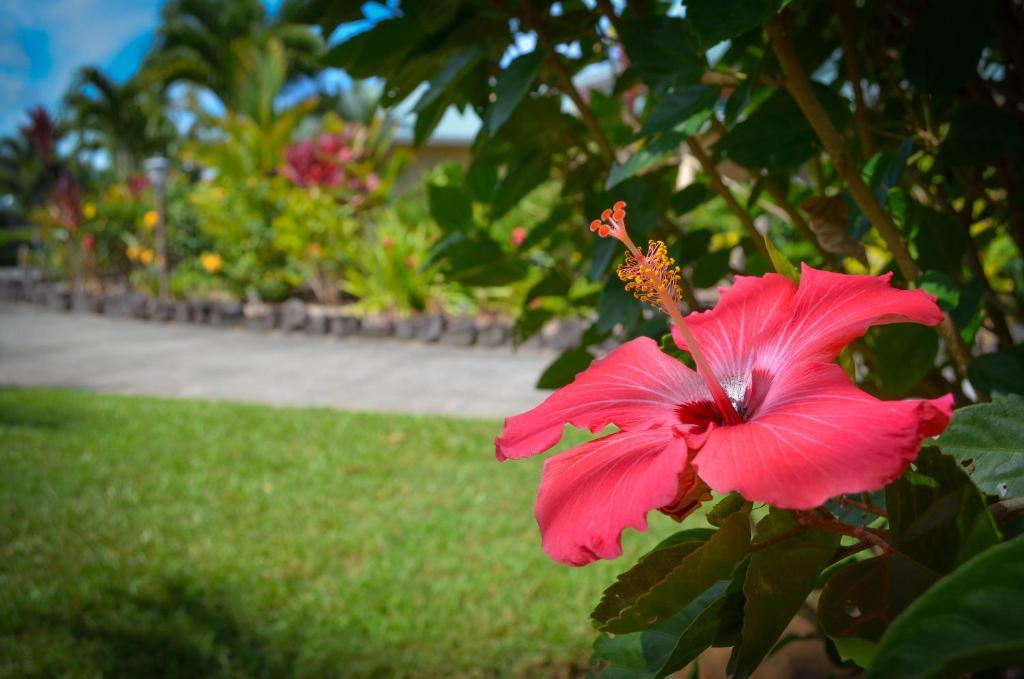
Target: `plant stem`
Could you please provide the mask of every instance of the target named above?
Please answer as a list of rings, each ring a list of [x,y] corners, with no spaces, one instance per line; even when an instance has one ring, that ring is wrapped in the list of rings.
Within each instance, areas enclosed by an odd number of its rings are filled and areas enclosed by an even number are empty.
[[[863,502],[844,497],[840,497],[836,499],[837,503],[842,505],[857,509],[864,512],[887,518],[888,516],[887,511],[868,502]]]
[[[725,184],[713,161],[696,138],[690,137],[686,141],[689,150],[698,161],[707,175],[712,188],[727,205],[744,227],[757,249],[767,262],[771,261],[767,248],[762,236],[757,229],[750,215],[739,203]]]
[[[533,30],[537,36],[537,42],[540,47],[548,50],[548,63],[558,82],[559,87],[565,95],[570,98],[580,115],[581,119],[600,149],[601,154],[610,166],[615,160],[615,151],[610,141],[604,133],[594,115],[573,82],[571,73],[564,63],[560,54],[554,49],[541,23],[536,18],[534,9],[530,3],[524,3],[524,11],[523,22],[525,26]]]
[[[854,121],[857,128],[859,141],[862,155],[865,160],[874,155],[874,145],[870,130],[870,122],[862,88],[863,71],[856,45],[856,17],[848,0],[836,0],[835,4],[840,27],[843,50],[845,56],[849,80],[851,84],[855,101]]]
[[[803,526],[814,528],[829,533],[845,536],[850,536],[879,548],[888,553],[896,552],[891,545],[872,529],[843,523],[833,518],[827,518],[819,515],[813,511],[804,512],[796,512],[798,522]]]
[[[814,245],[828,266],[837,269],[841,268],[835,255],[823,249],[819,241],[807,222],[792,203],[788,199],[784,190],[772,178],[764,178],[764,187],[776,204],[783,210],[802,237]]]
[[[793,528],[769,539],[759,542],[754,543],[750,545],[750,551],[756,551],[761,550],[800,534],[805,533],[808,527],[801,525]]]
[[[771,39],[772,46],[783,72],[786,86],[831,158],[839,174],[846,183],[855,202],[886,243],[904,278],[909,282],[916,280],[921,272],[917,264],[912,258],[899,230],[889,214],[876,199],[848,154],[845,143],[835,128],[815,94],[810,80],[803,68],[789,38],[788,9],[766,21],[765,27]],[[971,358],[970,351],[947,313],[938,328],[942,335],[959,377],[965,379]]]

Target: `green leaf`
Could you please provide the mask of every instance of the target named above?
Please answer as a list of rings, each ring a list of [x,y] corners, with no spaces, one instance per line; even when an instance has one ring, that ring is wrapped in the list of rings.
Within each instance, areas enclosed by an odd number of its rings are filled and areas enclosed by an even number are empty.
[[[539,151],[531,154],[512,165],[498,185],[491,208],[491,219],[496,219],[503,215],[531,191],[550,177],[550,169],[549,156]]]
[[[663,17],[619,20],[617,27],[621,39],[632,65],[641,75],[645,82],[657,91],[663,91],[675,84],[696,84],[707,68],[707,61],[698,50],[690,33],[690,25],[686,20]]]
[[[430,82],[428,87],[415,104],[413,111],[418,114],[432,104],[440,100],[446,92],[457,80],[474,66],[485,56],[486,52],[483,45],[475,44],[458,51],[447,61],[445,65]]]
[[[877,646],[877,643],[856,637],[840,637],[832,639],[837,651],[844,660],[852,661],[860,667],[865,668],[869,667],[874,657]]]
[[[624,574],[608,589],[592,615],[602,630],[618,634],[646,629],[666,620],[686,606],[715,582],[726,577],[748,552],[750,537],[748,511],[737,511],[724,521],[721,528],[707,541],[675,562],[675,567],[664,573],[660,579],[653,574],[645,572],[640,564]]]
[[[975,557],[937,584],[895,620],[879,644],[867,677],[919,677],[954,676],[983,669],[1019,664],[1024,654],[1024,591],[1024,538],[1018,538],[993,547]]]
[[[700,181],[692,183],[673,195],[671,203],[672,208],[677,216],[681,216],[691,211],[703,203],[710,196],[710,190],[706,183]],[[710,242],[710,232],[706,232],[708,236]],[[706,244],[702,250],[706,250]]]
[[[718,91],[717,87],[703,85],[689,85],[677,88],[660,100],[646,119],[640,134],[649,136],[673,129],[691,117],[704,111],[709,111],[717,101]]]
[[[685,232],[678,240],[675,246],[671,248],[671,253],[674,259],[680,264],[686,264],[699,260],[707,253],[713,234],[709,229],[693,229]]]
[[[698,288],[712,288],[730,272],[729,264],[731,253],[731,249],[723,249],[708,253],[699,259],[694,268],[692,279],[693,285]]]
[[[903,395],[915,386],[933,367],[938,349],[938,336],[934,329],[923,325],[905,323],[884,326],[873,329],[865,340],[874,353],[875,361],[872,374],[881,393],[889,397]]]
[[[764,240],[773,266],[776,272],[787,277],[798,284],[800,280],[800,270],[782,253],[777,249],[768,235],[764,235]]]
[[[960,265],[964,254],[967,235],[956,220],[947,214],[918,205],[915,211],[917,230],[913,240],[918,252],[918,259],[922,268],[929,270],[937,270],[957,274],[960,270]]]
[[[565,351],[543,371],[536,385],[537,389],[558,389],[572,382],[576,375],[586,369],[594,359],[593,355],[583,347]]]
[[[642,305],[630,292],[625,290],[623,283],[616,277],[611,277],[602,290],[598,299],[597,308],[598,318],[596,322],[598,330],[609,333],[618,324],[628,327],[636,323],[639,319],[642,312]]]
[[[961,108],[951,118],[949,131],[941,146],[939,159],[953,166],[968,166],[998,161],[1009,156],[1024,157],[1024,131],[1019,118],[1016,114],[989,106],[974,105]]]
[[[820,147],[817,136],[793,99],[784,89],[779,89],[760,105],[745,119],[735,125],[714,146],[715,153],[746,167],[754,169],[764,168],[770,171],[789,171],[808,160]],[[843,129],[849,116],[848,105],[832,91],[821,85],[815,84],[815,93],[838,128]]]
[[[1024,368],[1016,357],[1006,352],[996,352],[983,355],[976,358],[971,363],[968,376],[972,385],[977,391],[989,395],[1024,394]]]
[[[528,305],[532,301],[541,297],[550,296],[560,296],[564,297],[568,292],[572,282],[565,274],[557,270],[552,270],[529,290],[524,301],[524,305]]]
[[[698,654],[713,644],[722,627],[732,622],[742,605],[742,595],[732,591],[734,584],[731,580],[721,580],[715,583],[681,611],[656,627],[640,632],[611,636],[603,633],[596,642],[590,662],[591,676],[607,679],[653,679],[670,675],[694,660]]]
[[[617,185],[654,165],[668,154],[677,153],[681,143],[698,131],[701,125],[707,120],[710,110],[697,114],[675,129],[665,133],[656,139],[648,143],[629,157],[625,163],[616,163],[611,170],[604,189],[609,189]]]
[[[902,62],[907,79],[935,96],[953,94],[976,71],[983,47],[990,38],[991,27],[999,4],[996,0],[977,0],[967,3],[960,0],[937,0],[929,6],[923,19],[907,42],[902,55]]]
[[[695,599],[681,611],[659,626],[641,633],[641,641],[648,667],[656,678],[666,677],[678,671],[697,658],[699,654],[714,644],[723,627],[735,622],[742,609],[742,595],[729,591],[733,584],[730,580],[720,580]]]
[[[464,189],[454,186],[443,186],[428,184],[428,190],[429,206],[432,218],[447,232],[458,232],[467,230],[472,225],[472,208],[469,196]]]
[[[903,553],[939,574],[946,574],[973,556],[999,542],[1001,537],[982,494],[955,459],[934,448],[924,448],[915,463],[916,474],[905,474],[886,487],[886,507],[889,514],[892,544]]]
[[[822,569],[826,567],[839,545],[839,536],[815,531],[806,531],[775,543],[752,553],[743,588],[746,601],[744,608],[741,639],[738,649],[735,678],[748,677],[772,648],[812,590]],[[767,516],[757,524],[757,542],[770,540],[798,527],[793,513],[772,508]]]
[[[724,521],[735,513],[743,509],[746,504],[746,500],[736,491],[730,493],[720,500],[716,504],[707,514],[705,518],[709,524],[717,527],[721,527]]]
[[[687,17],[692,21],[694,32],[704,47],[710,47],[723,40],[733,38],[761,24],[776,13],[787,4],[788,0],[687,0]]]
[[[489,134],[494,135],[505,123],[533,85],[548,54],[546,49],[538,48],[513,60],[499,75],[495,87],[495,99],[486,112],[486,118]]]
[[[673,534],[663,540],[651,550],[652,552],[656,550],[686,542],[697,541],[706,542],[714,534],[715,530],[711,528],[698,527],[694,528],[684,529]]]
[[[917,287],[936,297],[938,305],[945,311],[949,312],[956,308],[960,299],[960,288],[950,276],[940,271],[927,271],[915,282]]]
[[[818,619],[824,631],[833,639],[848,638],[878,641],[894,618],[938,579],[937,575],[921,565],[898,555],[887,554],[862,561],[855,561],[837,570],[824,586],[818,602]]]
[[[1024,396],[1010,395],[985,404],[970,406],[956,410],[949,427],[936,443],[941,449],[972,469],[971,478],[985,493],[1001,496],[1024,496]]]

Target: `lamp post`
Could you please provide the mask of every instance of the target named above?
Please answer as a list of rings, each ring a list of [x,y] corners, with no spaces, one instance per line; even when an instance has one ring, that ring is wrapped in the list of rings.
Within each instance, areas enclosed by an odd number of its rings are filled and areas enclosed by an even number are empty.
[[[143,165],[147,178],[154,188],[156,196],[157,223],[155,228],[158,272],[159,299],[166,302],[169,298],[167,247],[165,221],[165,193],[171,167],[171,163],[167,158],[160,156],[154,156],[144,160]]]

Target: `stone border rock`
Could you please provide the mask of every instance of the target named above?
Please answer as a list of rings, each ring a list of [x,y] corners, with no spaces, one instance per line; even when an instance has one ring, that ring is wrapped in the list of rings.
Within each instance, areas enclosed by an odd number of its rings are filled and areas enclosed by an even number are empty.
[[[444,344],[449,346],[494,348],[512,345],[514,331],[512,322],[506,319],[427,314],[398,318],[379,315],[358,317],[304,302],[294,298],[279,304],[244,304],[232,301],[194,300],[187,301],[159,302],[132,290],[111,292],[101,295],[85,292],[72,295],[63,284],[5,279],[0,281],[0,300],[11,302],[31,302],[59,312],[94,313],[116,317],[170,323],[195,323],[223,327],[237,327],[256,332],[285,332],[342,338],[355,337]],[[583,320],[561,319],[548,322],[531,340],[519,346],[525,349],[549,349],[561,351],[577,346],[587,326]]]

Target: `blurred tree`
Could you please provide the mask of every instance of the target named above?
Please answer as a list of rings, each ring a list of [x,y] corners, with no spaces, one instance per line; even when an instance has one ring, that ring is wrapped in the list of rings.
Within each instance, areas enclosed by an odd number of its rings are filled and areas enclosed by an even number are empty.
[[[268,17],[263,3],[258,0],[171,0],[164,7],[156,44],[146,64],[154,78],[164,83],[185,82],[204,87],[220,98],[227,108],[234,109],[240,106],[238,81],[252,64],[252,53],[268,44],[267,39],[272,37],[279,41],[284,53],[284,65],[281,79],[282,83],[298,77],[312,75],[320,70],[319,57],[322,50],[322,38],[312,27],[281,21],[273,21]]]
[[[96,67],[81,67],[64,99],[67,120],[66,124],[74,133],[75,148],[72,155],[77,156],[84,152],[104,150],[109,156],[111,170],[116,178],[123,181],[139,171],[144,157],[165,152],[175,137],[175,130],[165,111],[162,93],[159,88],[153,85],[144,72],[119,85]]]

